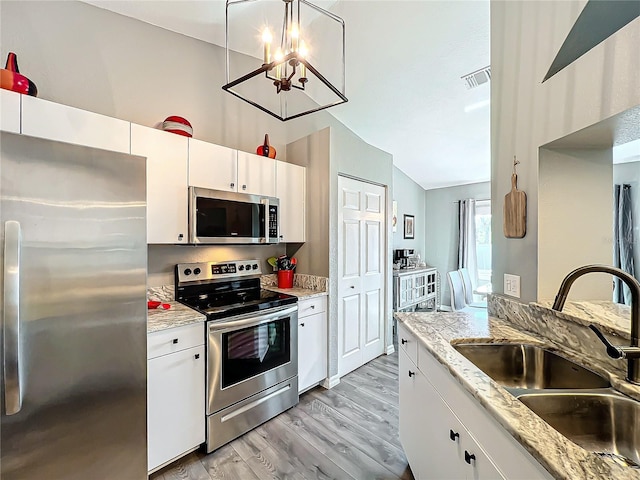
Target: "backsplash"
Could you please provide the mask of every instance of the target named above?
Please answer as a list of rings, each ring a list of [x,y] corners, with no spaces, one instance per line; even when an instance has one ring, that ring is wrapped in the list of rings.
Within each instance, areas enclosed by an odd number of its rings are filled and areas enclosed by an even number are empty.
[[[519,327],[542,336],[546,338],[557,347],[561,349],[568,349],[594,359],[605,365],[608,370],[622,377],[626,375],[627,362],[623,360],[613,360],[606,353],[606,348],[588,327],[589,323],[596,323],[601,326],[606,333],[607,338],[615,345],[629,345],[629,333],[625,337],[615,334],[615,330],[611,328],[611,319],[603,321],[598,315],[589,310],[586,306],[591,302],[579,302],[580,308],[567,308],[567,312],[557,312],[541,304],[535,304],[527,305],[501,295],[494,294],[488,296],[488,314],[507,321]],[[591,315],[592,322],[584,318],[571,315],[572,311],[579,311],[583,315]],[[604,310],[602,305],[596,304],[596,312]],[[609,309],[609,317],[613,310]]]

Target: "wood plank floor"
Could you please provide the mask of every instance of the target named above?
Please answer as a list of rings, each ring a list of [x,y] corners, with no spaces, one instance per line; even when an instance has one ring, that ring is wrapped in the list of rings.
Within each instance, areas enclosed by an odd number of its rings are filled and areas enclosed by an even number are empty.
[[[153,474],[149,480],[260,480],[269,479],[290,480],[340,479],[351,480],[375,480],[414,479],[398,438],[398,357],[396,353],[388,356],[382,356],[342,378],[340,384],[329,391],[319,387],[301,395],[299,404],[250,432],[208,455],[201,452],[195,452]]]

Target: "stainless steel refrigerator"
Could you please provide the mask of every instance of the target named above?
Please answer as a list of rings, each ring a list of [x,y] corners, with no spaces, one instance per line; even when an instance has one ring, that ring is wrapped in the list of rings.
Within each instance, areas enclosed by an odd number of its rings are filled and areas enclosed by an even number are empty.
[[[104,479],[135,480],[147,478],[146,429],[146,161],[142,158],[2,132],[0,138],[0,260],[1,382],[1,480],[95,480]]]

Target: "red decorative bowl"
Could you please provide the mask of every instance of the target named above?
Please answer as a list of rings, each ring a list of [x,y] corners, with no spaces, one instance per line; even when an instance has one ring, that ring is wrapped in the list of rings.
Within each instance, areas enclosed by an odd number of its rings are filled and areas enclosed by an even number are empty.
[[[189,121],[182,117],[178,116],[168,116],[164,121],[162,125],[163,130],[183,136],[192,137],[193,129]]]

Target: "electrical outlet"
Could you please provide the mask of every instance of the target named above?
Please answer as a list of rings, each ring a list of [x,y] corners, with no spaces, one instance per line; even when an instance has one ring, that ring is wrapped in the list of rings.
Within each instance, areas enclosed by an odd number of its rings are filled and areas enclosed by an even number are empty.
[[[520,298],[520,276],[508,274],[504,274],[504,294],[518,298]]]

